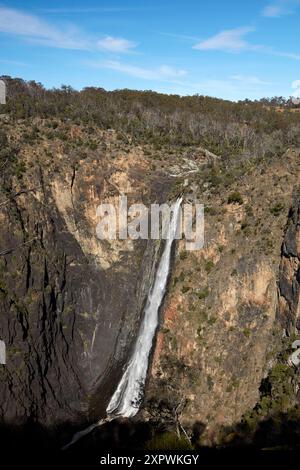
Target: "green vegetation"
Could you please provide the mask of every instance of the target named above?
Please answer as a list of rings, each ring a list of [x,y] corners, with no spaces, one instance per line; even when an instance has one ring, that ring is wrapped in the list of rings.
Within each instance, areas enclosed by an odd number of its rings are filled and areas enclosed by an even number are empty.
[[[190,289],[190,287],[186,285],[184,285],[181,290],[181,291],[183,294],[187,293]]]
[[[165,433],[158,434],[151,439],[151,440],[146,443],[145,448],[148,450],[192,450],[192,447],[188,440],[184,437],[178,437],[175,433],[169,432],[163,432]]]
[[[272,207],[270,209],[271,214],[272,214],[276,217],[278,217],[285,207],[282,203],[279,202]]]
[[[276,444],[288,443],[294,445],[298,443],[300,435],[299,418],[300,420],[300,408],[296,401],[295,391],[299,378],[297,369],[288,365],[286,361],[291,352],[289,339],[288,343],[283,345],[283,350],[281,351],[275,364],[270,370],[266,378],[263,379],[260,386],[260,398],[254,408],[246,412],[243,417],[241,423],[222,430],[220,438],[222,442],[226,443],[230,437],[231,444],[253,442],[253,438],[258,443],[261,441],[264,448],[268,442],[273,446]],[[226,391],[231,393],[235,384],[230,383]]]
[[[199,299],[202,300],[208,297],[209,293],[208,288],[206,288],[201,291],[197,293]]]
[[[214,264],[212,260],[207,260],[205,263],[205,270],[207,274],[209,274],[213,268],[214,266]]]
[[[74,123],[87,125],[93,130],[95,126],[104,129],[114,129],[118,139],[125,143],[129,134],[134,141],[153,144],[158,151],[165,145],[187,146],[200,145],[221,156],[227,161],[237,159],[245,161],[255,158],[265,159],[276,156],[292,145],[300,145],[299,116],[289,110],[296,106],[290,101],[285,101],[281,98],[274,98],[270,100],[233,102],[199,95],[192,96],[166,95],[149,91],[119,90],[108,92],[101,88],[88,87],[79,92],[67,86],[47,91],[41,84],[32,81],[28,82],[4,76],[10,97],[2,112],[9,113],[13,120],[26,119],[37,117],[54,119],[50,131],[57,132],[57,121],[68,119]],[[209,182],[212,186],[223,185],[227,188],[237,176],[232,170],[219,171],[217,168],[211,175]],[[40,139],[39,132],[35,128],[25,137],[31,141]],[[91,148],[96,150],[96,143],[91,142]],[[65,140],[66,136],[60,133],[61,139]],[[82,145],[79,138],[77,145]],[[277,112],[280,106],[282,112]]]
[[[180,260],[185,260],[188,256],[188,252],[185,250],[184,250],[180,252]]]
[[[253,214],[253,210],[251,206],[252,205],[247,204],[245,208],[247,216],[249,217],[253,217],[254,213]]]
[[[95,142],[93,141],[89,143],[89,148],[92,150],[96,150],[98,148],[98,144]]]
[[[8,141],[6,133],[2,130],[0,130],[0,149],[1,149],[7,146],[8,145]]]
[[[243,331],[244,336],[248,338],[250,337],[251,333],[251,329],[249,328],[245,328]]]
[[[212,377],[209,374],[207,377],[207,382],[208,388],[211,392],[212,391],[214,384]]]
[[[236,191],[232,193],[228,196],[228,204],[237,204],[242,205],[243,203],[243,199],[241,194],[237,191]]]

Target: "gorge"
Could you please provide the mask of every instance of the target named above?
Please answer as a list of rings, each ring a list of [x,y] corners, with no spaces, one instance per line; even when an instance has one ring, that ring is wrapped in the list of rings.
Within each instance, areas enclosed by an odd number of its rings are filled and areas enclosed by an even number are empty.
[[[172,245],[175,239],[179,223],[181,223],[180,206],[183,198],[179,198],[172,206],[172,215],[166,236],[165,246],[160,259],[153,283],[150,287],[142,320],[138,333],[133,352],[115,392],[110,400],[106,410],[107,417],[95,424],[90,426],[86,429],[75,434],[70,444],[63,448],[67,448],[92,431],[98,426],[119,417],[129,418],[135,416],[139,410],[142,399],[147,373],[149,366],[149,358],[158,324],[159,314],[159,310],[166,290],[167,282],[170,270]]]
[[[291,423],[292,434],[298,436],[299,376],[297,365],[289,363],[295,341],[299,341],[299,226],[300,149],[298,114],[287,107],[281,110],[258,103],[234,103],[202,97],[179,97],[127,91],[109,92],[99,89],[86,89],[81,92],[46,90],[36,84],[6,78],[8,99],[1,115],[0,145],[1,185],[0,214],[0,340],[6,344],[6,362],[0,365],[0,413],[3,435],[10,431],[42,439],[41,447],[48,444],[60,450],[78,430],[96,429],[77,446],[97,445],[102,439],[127,443],[125,434],[136,436],[138,446],[162,446],[161,442],[152,440],[169,433],[187,446],[184,430],[195,448],[238,445],[274,446],[285,442],[284,428]],[[176,241],[176,251],[172,247],[173,236],[163,244],[155,240],[99,240],[96,235],[97,208],[102,201],[117,207],[121,194],[126,194],[129,202],[149,204],[177,201],[175,208],[185,201],[199,201],[205,205],[205,243],[203,249],[192,252],[186,250],[185,240]],[[98,420],[107,416],[114,419],[99,428]],[[170,228],[174,235],[176,216]],[[140,409],[141,390],[144,396]]]
[[[172,219],[170,222],[164,249],[156,273],[154,283],[149,293],[142,321],[133,353],[117,388],[110,401],[106,411],[109,417],[115,416],[132,417],[138,412],[144,385],[148,368],[148,362],[154,338],[155,332],[158,326],[158,314],[165,292],[170,269],[172,245],[174,241],[179,224],[180,206],[183,198],[179,198],[174,205]]]

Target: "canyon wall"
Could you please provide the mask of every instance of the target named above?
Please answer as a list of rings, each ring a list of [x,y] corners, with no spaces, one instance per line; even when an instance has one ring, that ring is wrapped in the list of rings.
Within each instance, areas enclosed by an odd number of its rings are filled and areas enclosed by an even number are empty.
[[[9,167],[5,168],[6,190],[2,195],[0,210],[1,225],[0,232],[1,245],[0,270],[0,336],[5,342],[7,350],[7,364],[1,367],[1,415],[4,422],[19,423],[29,418],[48,425],[69,421],[76,422],[99,418],[116,386],[139,326],[141,314],[156,267],[159,244],[145,240],[99,240],[96,235],[97,219],[96,210],[99,203],[112,203],[117,209],[120,195],[126,193],[129,203],[152,200],[154,191],[157,200],[165,199],[169,184],[166,178],[145,178],[146,164],[141,149],[128,146],[126,157],[119,151],[115,133],[100,133],[92,136],[98,148],[85,155],[73,149],[66,150],[60,141],[39,137],[39,143],[23,145],[18,156],[24,168],[20,178],[11,175]],[[90,138],[82,128],[70,126],[68,131],[73,142]],[[44,122],[38,122],[40,136],[46,130]],[[20,137],[12,130],[11,141],[17,142]],[[19,133],[26,129],[25,123],[17,127]]]
[[[178,241],[166,298],[161,313],[161,323],[153,353],[146,391],[144,418],[149,418],[149,406],[184,402],[181,418],[184,425],[191,426],[196,422],[204,423],[208,438],[213,439],[218,427],[238,422],[246,411],[257,403],[261,382],[274,362],[279,349],[282,335],[297,331],[298,320],[299,209],[295,202],[299,185],[299,151],[292,148],[282,157],[230,167],[230,180],[223,170],[216,179],[217,157],[196,146],[192,148],[156,147],[152,144],[138,145],[125,135],[64,121],[44,119],[20,120],[13,125],[8,120],[3,123],[9,145],[17,151],[18,159],[2,167],[2,184],[0,208],[0,233],[1,245],[0,268],[0,338],[6,342],[8,363],[0,368],[1,417],[3,422],[23,422],[28,418],[50,425],[69,421],[79,423],[101,417],[122,373],[122,368],[130,354],[160,253],[159,243],[150,241],[99,241],[96,235],[97,218],[96,209],[101,202],[111,202],[116,208],[120,194],[127,194],[129,202],[163,202],[183,194],[186,201],[200,200],[205,206],[205,247],[201,250],[187,253],[184,240]]]
[[[259,399],[261,382],[275,362],[283,335],[296,331],[299,296],[298,272],[299,260],[299,204],[290,209],[299,198],[295,192],[299,185],[299,175],[298,150],[289,150],[283,158],[272,165],[262,164],[249,172],[241,175],[235,183],[220,191],[207,184],[205,178],[193,186],[193,191],[189,188],[189,198],[201,196],[206,208],[205,215],[205,247],[198,252],[186,252],[184,240],[180,242],[161,328],[158,335],[147,396],[151,415],[153,408],[174,407],[183,400],[185,404],[180,419],[188,427],[199,421],[206,427],[205,435],[209,442],[213,441],[218,429],[240,421],[244,413],[253,408]],[[235,203],[232,195],[238,192]]]

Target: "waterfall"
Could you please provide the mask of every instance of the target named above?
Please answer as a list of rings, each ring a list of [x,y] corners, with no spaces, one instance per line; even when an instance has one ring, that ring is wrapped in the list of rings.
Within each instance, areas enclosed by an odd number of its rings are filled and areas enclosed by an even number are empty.
[[[106,409],[107,417],[90,426],[86,429],[75,434],[71,442],[62,448],[65,449],[76,442],[82,437],[88,434],[96,427],[120,417],[133,417],[138,412],[143,392],[147,374],[149,361],[149,357],[158,323],[158,314],[165,292],[170,268],[172,244],[176,236],[178,227],[182,197],[173,204],[172,218],[169,225],[164,248],[157,270],[154,282],[150,290],[147,301],[142,322],[139,331],[137,340],[132,355],[120,381]]]
[[[175,238],[177,230],[180,211],[180,207],[182,199],[178,199],[174,205],[173,210],[173,216],[168,228],[168,232],[164,250],[159,263],[154,283],[148,297],[143,320],[141,324],[136,344],[131,358],[115,392],[110,401],[106,411],[108,416],[117,417],[117,416],[128,417],[132,417],[138,412],[148,369],[148,361],[158,323],[158,313],[165,293],[170,266],[172,244]]]

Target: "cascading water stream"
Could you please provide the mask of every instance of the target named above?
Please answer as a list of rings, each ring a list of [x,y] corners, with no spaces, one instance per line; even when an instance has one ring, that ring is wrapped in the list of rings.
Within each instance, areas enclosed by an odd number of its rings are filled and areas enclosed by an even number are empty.
[[[168,277],[170,269],[172,244],[176,237],[180,213],[180,209],[182,198],[179,198],[173,206],[173,214],[169,226],[164,249],[159,263],[154,282],[149,293],[143,317],[138,336],[133,353],[114,394],[113,395],[106,409],[107,414],[107,418],[103,419],[86,429],[75,434],[72,440],[64,449],[73,444],[85,435],[89,433],[96,427],[106,422],[111,421],[119,417],[132,417],[138,413],[147,374],[150,354],[152,347],[155,334],[158,324],[158,317],[159,311],[166,289]]]
[[[106,411],[108,416],[112,416],[133,417],[138,411],[142,393],[146,378],[148,367],[148,361],[158,323],[158,312],[164,296],[170,267],[171,253],[172,244],[175,238],[177,230],[181,203],[182,199],[178,199],[174,205],[173,216],[168,229],[168,234],[164,250],[160,260],[153,286],[148,297],[143,319],[136,344],[131,358],[115,392],[111,399]]]

